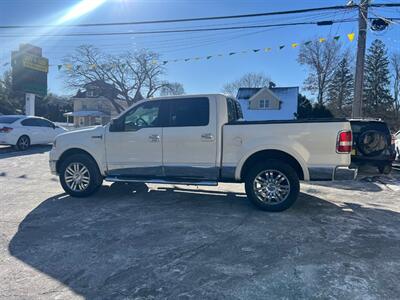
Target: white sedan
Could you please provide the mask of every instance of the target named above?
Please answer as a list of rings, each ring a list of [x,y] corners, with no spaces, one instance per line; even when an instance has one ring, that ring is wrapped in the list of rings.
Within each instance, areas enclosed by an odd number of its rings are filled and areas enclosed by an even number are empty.
[[[31,145],[40,144],[46,144],[53,143],[56,136],[67,131],[67,130],[46,119],[39,117],[19,115],[4,115],[0,117],[0,145],[13,145],[19,150],[27,150]]]

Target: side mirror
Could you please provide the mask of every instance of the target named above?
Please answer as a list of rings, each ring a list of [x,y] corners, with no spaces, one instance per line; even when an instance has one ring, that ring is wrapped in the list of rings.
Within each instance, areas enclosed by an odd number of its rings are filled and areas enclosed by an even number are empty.
[[[123,119],[112,119],[110,123],[109,131],[112,132],[119,132],[124,131],[124,126]]]

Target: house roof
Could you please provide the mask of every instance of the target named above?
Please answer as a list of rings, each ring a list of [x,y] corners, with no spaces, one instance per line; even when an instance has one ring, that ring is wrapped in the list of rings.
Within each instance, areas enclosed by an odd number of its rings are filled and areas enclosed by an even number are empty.
[[[236,98],[242,100],[248,100],[256,94],[263,88],[254,88],[242,87],[244,88],[239,88],[238,91]],[[279,97],[279,93],[285,90],[296,89],[298,90],[300,88],[298,87],[292,86],[294,87],[278,87],[268,88]]]
[[[269,98],[275,99],[276,101],[280,101],[279,97],[270,89],[272,88],[262,88],[250,98],[249,101],[251,101],[261,94],[262,93],[266,92]]]
[[[79,89],[74,97],[75,98],[87,98],[87,91],[92,89],[95,88],[98,90],[98,94],[105,97],[110,98],[115,98],[118,93],[118,91],[113,84],[110,84],[105,82],[101,80],[96,80],[91,82],[90,82],[83,85],[84,90],[82,91]],[[90,97],[93,98],[97,98],[95,97]]]
[[[236,98],[239,99],[243,99],[247,100],[249,99],[261,90],[263,88],[251,88],[245,87],[243,88],[239,88],[237,94]]]

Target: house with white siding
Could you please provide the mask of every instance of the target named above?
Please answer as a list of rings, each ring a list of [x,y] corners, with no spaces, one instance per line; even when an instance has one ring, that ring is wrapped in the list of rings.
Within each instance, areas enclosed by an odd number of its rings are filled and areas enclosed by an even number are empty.
[[[67,118],[67,123],[69,123],[69,118],[71,117],[75,127],[84,127],[96,125],[103,125],[108,123],[111,119],[119,114],[111,103],[110,99],[118,103],[122,108],[126,108],[126,103],[116,99],[117,94],[118,92],[114,86],[103,81],[99,80],[86,84],[83,91],[79,90],[76,95],[72,98],[74,111],[65,113],[64,114]]]
[[[299,87],[266,87],[262,88],[239,88],[236,99],[240,102],[243,113],[244,119],[249,121],[266,120],[288,120],[296,118],[297,111]]]

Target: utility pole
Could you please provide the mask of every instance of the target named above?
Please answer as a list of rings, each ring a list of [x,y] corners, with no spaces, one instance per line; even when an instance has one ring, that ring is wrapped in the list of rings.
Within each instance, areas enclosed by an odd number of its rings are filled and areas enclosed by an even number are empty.
[[[354,98],[352,108],[352,118],[361,118],[363,114],[362,111],[363,91],[364,75],[364,65],[366,45],[367,26],[368,10],[369,0],[361,0],[361,3],[359,5],[358,35],[357,50],[356,62],[355,83]]]

